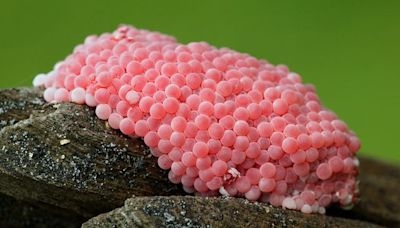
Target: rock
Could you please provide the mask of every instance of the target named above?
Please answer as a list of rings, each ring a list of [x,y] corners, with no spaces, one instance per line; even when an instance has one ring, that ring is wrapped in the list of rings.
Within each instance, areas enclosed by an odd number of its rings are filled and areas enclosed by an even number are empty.
[[[38,89],[22,88],[16,89],[0,90],[0,170],[0,227],[30,226],[51,227],[76,227],[85,220],[104,212],[115,210],[98,216],[85,223],[85,227],[131,226],[152,227],[170,227],[190,224],[195,227],[202,227],[208,224],[214,227],[266,226],[345,227],[375,227],[379,225],[391,227],[400,227],[400,196],[397,192],[400,187],[400,168],[370,159],[360,158],[361,172],[360,178],[361,200],[352,210],[347,211],[337,208],[330,208],[326,215],[308,215],[259,203],[251,203],[243,199],[227,198],[206,198],[187,196],[170,196],[184,194],[179,186],[171,183],[167,177],[167,172],[157,168],[156,159],[151,156],[148,149],[140,139],[129,138],[109,128],[106,123],[97,119],[93,109],[79,105],[66,103],[60,104],[46,104],[41,97],[43,92]]]
[[[363,227],[380,227],[370,223],[360,221],[313,214],[304,214],[298,211],[286,210],[261,203],[252,203],[246,200],[237,198],[206,198],[187,196],[171,196],[169,197],[136,197],[128,199],[125,203],[125,206],[108,213],[101,215],[86,222],[82,227],[86,228],[97,227],[172,227],[268,227]]]
[[[4,126],[12,125],[16,123],[21,120],[27,119],[34,110],[40,110],[46,102],[42,98],[42,91],[39,89],[27,89],[12,89],[0,90],[0,131]]]
[[[62,104],[44,104],[39,90],[23,89],[4,90],[0,91],[1,116],[3,124],[0,133],[0,192],[18,199],[48,204],[74,211],[87,218],[113,209],[122,205],[125,199],[133,195],[141,196],[183,194],[179,186],[169,182],[166,172],[158,168],[155,159],[141,140],[128,138],[111,129],[102,121],[96,118],[93,110],[85,106],[66,103]]]
[[[85,220],[85,218],[77,214],[70,211],[53,206],[39,203],[37,202],[24,202],[8,196],[0,194],[0,227],[49,227],[68,228],[79,227]]]

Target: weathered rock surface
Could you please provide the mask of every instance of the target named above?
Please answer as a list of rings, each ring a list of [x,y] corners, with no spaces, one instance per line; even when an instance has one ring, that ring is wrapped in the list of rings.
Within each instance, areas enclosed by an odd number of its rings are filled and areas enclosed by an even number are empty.
[[[0,91],[0,117],[3,124],[0,130],[0,192],[18,199],[29,201],[41,202],[74,211],[87,218],[122,205],[125,199],[133,195],[141,196],[181,194],[180,187],[168,181],[167,173],[156,167],[156,160],[151,156],[149,151],[141,140],[128,138],[109,128],[106,124],[95,117],[93,110],[87,107],[73,104],[44,104],[40,97],[40,91],[28,89],[14,89]]]
[[[27,202],[15,199],[15,198],[1,194],[0,195],[0,227],[48,227],[69,228],[80,227],[81,224],[87,220],[83,217],[70,211],[57,207],[37,202]]]
[[[115,210],[107,214],[100,215],[84,224],[83,227],[110,227],[115,224],[118,227],[215,227],[366,227],[380,227],[370,223],[360,221],[313,214],[306,215],[296,211],[286,210],[260,203],[252,203],[244,199],[232,198],[206,198],[187,196],[171,196],[169,197],[137,197],[126,200],[124,207]]]
[[[17,89],[0,90],[0,227],[76,227],[89,218],[124,205],[124,201],[129,198],[123,207],[91,219],[83,226],[90,227],[119,227],[123,226],[154,227],[196,226],[231,227],[247,226],[251,227],[288,226],[321,227],[372,227],[379,225],[390,227],[400,227],[400,193],[400,168],[370,159],[361,158],[361,201],[350,211],[334,208],[328,209],[328,216],[318,215],[307,215],[294,211],[285,210],[258,203],[251,203],[242,199],[225,198],[171,197],[167,196],[184,194],[179,186],[169,182],[165,171],[160,170],[156,165],[156,161],[140,139],[131,139],[109,128],[106,124],[95,117],[93,109],[84,106],[72,104],[46,104],[41,97],[42,92],[36,89],[23,88]]]
[[[400,168],[386,163],[366,158],[361,158],[361,169],[360,182],[361,195],[359,203],[349,211],[338,208],[328,209],[327,216],[319,215],[306,215],[296,211],[285,210],[260,203],[251,203],[243,199],[227,198],[201,198],[184,196],[170,197],[136,197],[126,200],[125,206],[94,218],[85,223],[82,227],[110,227],[112,223],[120,227],[158,227],[162,226],[169,227],[203,227],[209,225],[213,227],[374,227],[378,226],[393,227],[400,227],[400,195],[397,191],[400,187]]]

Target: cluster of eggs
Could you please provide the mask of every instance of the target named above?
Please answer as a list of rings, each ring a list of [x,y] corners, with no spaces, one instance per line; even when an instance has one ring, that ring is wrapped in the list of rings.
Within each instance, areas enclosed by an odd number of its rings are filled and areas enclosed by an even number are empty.
[[[244,197],[250,200],[268,202],[275,205],[310,213],[315,212],[324,213],[326,206],[336,202],[344,206],[352,204],[357,190],[358,161],[354,155],[360,147],[359,139],[334,113],[323,108],[313,86],[302,83],[299,75],[289,71],[285,65],[274,66],[266,61],[225,48],[218,49],[204,42],[194,42],[186,45],[177,43],[173,37],[124,25],[112,33],[106,33],[99,36],[90,36],[63,61],[55,65],[54,70],[47,74],[40,74],[34,80],[34,86],[45,86],[44,99],[49,102],[73,102],[95,107],[98,118],[108,121],[109,126],[129,136],[142,138],[158,161],[160,167],[169,171],[170,182],[183,184],[184,190],[190,193],[196,192],[207,196],[220,194],[228,196]]]

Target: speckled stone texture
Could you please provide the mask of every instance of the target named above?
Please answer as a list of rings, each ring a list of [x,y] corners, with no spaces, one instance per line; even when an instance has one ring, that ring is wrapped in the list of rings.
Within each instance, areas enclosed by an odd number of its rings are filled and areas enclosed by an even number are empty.
[[[45,104],[41,97],[42,91],[29,88],[0,90],[0,227],[78,227],[83,222],[100,213],[105,213],[123,205],[125,200],[133,196],[137,196],[126,201],[125,206],[110,213],[92,219],[84,226],[109,227],[123,227],[134,223],[140,214],[141,227],[167,227],[172,224],[192,222],[192,226],[203,227],[221,227],[246,225],[273,226],[334,227],[371,227],[378,225],[389,227],[400,227],[400,196],[397,191],[400,187],[400,168],[361,157],[360,187],[361,195],[360,201],[349,212],[338,208],[329,208],[326,215],[305,215],[298,212],[270,206],[266,204],[253,203],[240,199],[227,199],[191,197],[151,197],[162,195],[180,195],[184,194],[179,185],[170,183],[166,172],[156,167],[154,159],[140,140],[135,141],[109,128],[106,123],[96,117],[93,109],[73,104]]]
[[[60,227],[70,228],[79,227],[86,219],[78,214],[74,213],[67,209],[63,209],[55,206],[42,203],[38,202],[27,202],[22,200],[18,200],[12,197],[0,193],[0,227]]]
[[[14,124],[7,126],[3,125],[0,132],[0,192],[29,201],[39,201],[75,211],[87,218],[122,205],[125,199],[133,195],[160,195],[182,194],[179,186],[169,182],[167,177],[167,173],[157,167],[155,158],[149,156],[150,153],[141,140],[132,140],[107,127],[105,123],[96,118],[93,110],[85,106],[71,104],[41,105],[23,106],[33,103],[24,99],[33,97],[39,100],[34,104],[40,104],[40,91],[27,89],[2,90],[0,104],[9,103],[2,106],[4,111],[0,118]]]
[[[128,199],[123,207],[106,214],[101,215],[85,223],[82,227],[86,228],[99,227],[111,227],[114,225],[117,227],[216,227],[362,227],[366,228],[371,227],[380,227],[373,224],[359,221],[320,215],[305,215],[296,211],[285,210],[262,203],[254,203],[238,198],[205,198],[185,196],[173,196],[171,197],[141,197]]]

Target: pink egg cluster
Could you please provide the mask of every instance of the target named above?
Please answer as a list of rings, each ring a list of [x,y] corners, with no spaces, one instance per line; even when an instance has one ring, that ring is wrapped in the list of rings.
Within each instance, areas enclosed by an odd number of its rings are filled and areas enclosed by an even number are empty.
[[[225,48],[218,49],[204,42],[194,42],[186,45],[177,43],[173,37],[124,25],[119,27],[115,32],[87,37],[84,44],[78,45],[65,60],[57,64],[50,73],[38,75],[34,80],[34,86],[45,86],[44,99],[49,102],[73,102],[95,107],[98,118],[108,121],[109,126],[133,137],[141,137],[157,159],[161,169],[169,170],[170,182],[183,184],[184,190],[190,193],[196,192],[207,196],[219,194],[229,196],[244,197],[250,200],[268,202],[274,205],[309,213],[315,212],[324,213],[326,207],[332,203],[338,203],[343,206],[351,205],[357,194],[358,159],[353,155],[360,149],[360,142],[353,132],[332,112],[322,107],[314,87],[303,83],[299,75],[289,71],[285,65],[274,66],[263,60]]]

